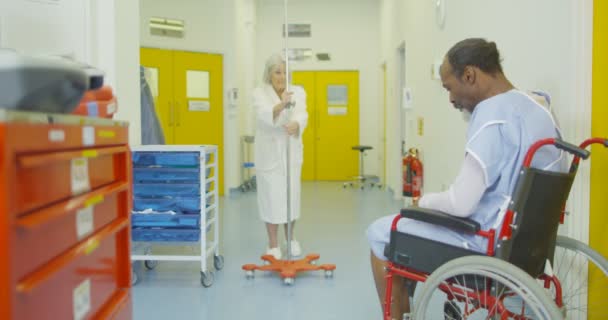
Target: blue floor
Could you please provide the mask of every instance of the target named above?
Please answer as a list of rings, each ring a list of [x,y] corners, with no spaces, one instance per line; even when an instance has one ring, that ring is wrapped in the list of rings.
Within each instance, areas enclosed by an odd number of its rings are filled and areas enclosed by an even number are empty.
[[[266,248],[266,233],[263,223],[258,219],[255,193],[250,192],[226,197],[221,202],[221,253],[225,258],[225,267],[215,274],[214,284],[207,289],[200,285],[199,264],[192,262],[160,262],[155,270],[149,271],[139,264],[135,267],[139,280],[133,289],[134,309],[134,319],[150,320],[161,319],[165,320],[198,319],[212,320],[227,319],[291,319],[295,320],[322,319],[381,319],[381,314],[369,266],[369,249],[365,236],[365,228],[377,217],[398,212],[400,206],[387,191],[376,189],[371,190],[343,189],[341,184],[325,182],[314,183],[310,182],[302,185],[302,217],[296,225],[295,236],[301,243],[305,253],[313,252],[321,255],[319,263],[332,263],[337,265],[334,277],[326,279],[321,271],[297,275],[294,286],[285,286],[277,275],[257,272],[254,279],[247,279],[240,266],[249,263],[261,263],[259,258]],[[189,253],[190,248],[161,248],[161,252],[172,251]]]

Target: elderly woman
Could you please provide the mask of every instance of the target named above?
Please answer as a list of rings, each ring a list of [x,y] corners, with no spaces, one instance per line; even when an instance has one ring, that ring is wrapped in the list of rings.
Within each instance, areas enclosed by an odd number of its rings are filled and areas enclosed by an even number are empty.
[[[308,116],[306,109],[306,94],[302,88],[293,86],[286,88],[286,66],[284,58],[280,55],[273,55],[267,60],[263,76],[264,84],[253,91],[253,105],[255,117],[255,162],[256,170],[258,207],[261,220],[265,222],[268,236],[268,245],[266,254],[272,255],[277,259],[281,259],[282,255],[277,238],[279,224],[284,224],[286,237],[288,224],[287,209],[287,169],[290,175],[291,233],[291,252],[293,256],[299,256],[302,252],[301,246],[293,237],[294,222],[300,217],[300,185],[301,169],[303,161],[303,151],[302,136],[307,124]],[[289,168],[287,168],[287,139],[289,139]]]

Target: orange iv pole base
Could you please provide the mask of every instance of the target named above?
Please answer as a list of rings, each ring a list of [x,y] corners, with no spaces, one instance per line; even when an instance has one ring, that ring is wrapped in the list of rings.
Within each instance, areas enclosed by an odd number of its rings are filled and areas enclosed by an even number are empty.
[[[290,285],[294,283],[295,277],[298,272],[325,270],[325,277],[333,277],[333,271],[335,270],[336,266],[332,264],[314,265],[315,261],[321,256],[318,254],[308,254],[305,258],[297,260],[277,260],[271,255],[264,255],[260,258],[269,263],[266,265],[260,266],[253,264],[247,264],[242,266],[242,269],[246,271],[246,276],[253,279],[255,270],[277,272],[286,284]]]

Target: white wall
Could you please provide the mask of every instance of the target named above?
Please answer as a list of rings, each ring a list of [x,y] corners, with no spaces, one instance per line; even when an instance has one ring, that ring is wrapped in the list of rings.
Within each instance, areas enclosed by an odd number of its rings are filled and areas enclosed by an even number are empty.
[[[290,62],[290,70],[359,70],[360,104],[360,144],[372,145],[374,149],[369,152],[365,164],[366,174],[378,174],[378,131],[376,127],[381,105],[380,85],[382,80],[380,70],[379,2],[375,0],[335,0],[331,1],[315,0],[288,2],[288,23],[310,23],[312,36],[308,38],[289,38],[289,48],[311,48],[314,53],[322,52],[331,54],[331,62],[320,62],[315,59],[301,62]],[[257,14],[258,25],[257,30],[256,62],[255,67],[256,83],[260,84],[265,61],[271,54],[281,52],[284,47],[284,40],[282,36],[283,14],[283,1],[264,0],[258,3]]]
[[[382,0],[381,29],[391,35],[383,37],[383,59],[388,60],[389,70],[394,70],[396,50],[400,43],[405,41],[407,58],[406,75],[407,86],[412,88],[414,99],[414,109],[408,113],[408,142],[421,149],[425,168],[425,191],[439,191],[453,180],[463,157],[465,129],[466,125],[448,101],[448,96],[441,86],[440,81],[431,79],[430,72],[432,63],[443,56],[448,49],[459,40],[470,37],[483,37],[496,42],[503,58],[503,68],[507,76],[517,88],[526,90],[539,88],[548,91],[552,96],[556,115],[563,129],[565,138],[572,141],[579,141],[589,133],[590,87],[584,85],[590,76],[590,34],[589,1],[539,0],[487,1],[483,0],[447,1],[447,16],[444,29],[440,29],[435,23],[434,1],[405,0]],[[393,189],[400,189],[399,159],[394,151],[400,148],[395,131],[399,115],[396,106],[396,74],[392,71],[390,90],[391,118],[395,121],[388,127],[393,163],[389,164],[389,176],[395,177],[390,183]],[[425,118],[424,135],[419,137],[415,131],[415,120],[419,117]],[[585,212],[584,194],[578,194],[576,212]]]
[[[98,23],[102,30],[106,29],[114,35],[114,43],[113,47],[114,57],[109,59],[110,54],[100,57],[100,63],[113,64],[107,68],[112,70],[114,75],[115,89],[118,101],[118,111],[114,119],[129,121],[130,145],[141,145],[141,104],[139,58],[139,47],[138,43],[139,31],[138,21],[135,17],[139,16],[139,6],[136,0],[97,0],[102,6],[113,6],[114,25],[110,25],[112,18],[104,16]],[[106,45],[106,41],[95,41],[101,47]],[[102,39],[108,38],[102,34]]]
[[[60,2],[48,1],[25,1],[3,0],[0,15],[0,24],[2,47],[11,48],[27,54],[66,54],[82,61],[86,59],[86,29],[85,2],[80,0],[65,0]]]

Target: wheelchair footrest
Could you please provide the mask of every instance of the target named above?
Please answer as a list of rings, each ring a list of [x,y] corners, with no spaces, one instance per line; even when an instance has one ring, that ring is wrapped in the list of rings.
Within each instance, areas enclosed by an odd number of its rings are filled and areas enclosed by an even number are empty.
[[[431,273],[440,266],[449,261],[460,257],[472,255],[484,255],[486,254],[429,239],[424,238],[396,231],[392,231],[390,238],[390,242],[385,248],[385,255],[390,262],[422,272]]]

